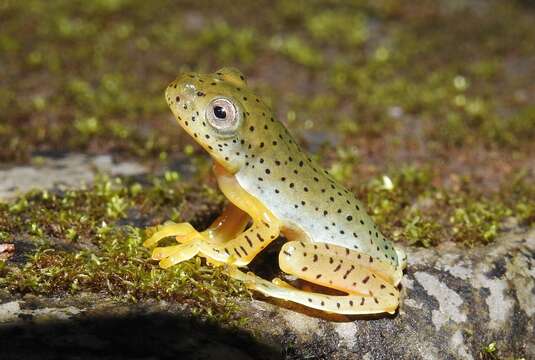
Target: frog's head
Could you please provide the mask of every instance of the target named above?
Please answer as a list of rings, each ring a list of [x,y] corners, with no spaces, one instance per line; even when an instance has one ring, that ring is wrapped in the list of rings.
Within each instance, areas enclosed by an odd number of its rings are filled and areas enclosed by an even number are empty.
[[[235,173],[245,164],[257,146],[259,134],[252,134],[258,120],[258,115],[268,116],[269,110],[247,87],[244,76],[237,70],[232,68],[223,68],[212,74],[186,73],[180,76],[167,87],[165,96],[168,104],[179,123],[216,161],[230,172]]]

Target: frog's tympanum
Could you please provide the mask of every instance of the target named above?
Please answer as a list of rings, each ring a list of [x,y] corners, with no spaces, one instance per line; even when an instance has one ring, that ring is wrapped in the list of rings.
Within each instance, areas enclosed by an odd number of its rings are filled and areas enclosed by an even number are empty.
[[[165,223],[144,245],[152,248],[164,237],[175,236],[178,245],[154,248],[152,255],[165,268],[199,255],[213,265],[225,265],[230,275],[245,282],[248,287],[268,296],[287,300],[331,313],[352,314],[395,313],[399,303],[398,287],[406,261],[405,253],[384,237],[355,196],[306,155],[281,122],[277,121],[269,107],[247,87],[244,76],[236,69],[224,68],[213,74],[186,73],[171,83],[166,90],[166,100],[178,122],[214,159],[214,171],[220,189],[230,202],[225,210],[207,230],[199,232],[187,223]],[[288,240],[279,252],[279,265],[284,272],[319,286],[337,290],[345,295],[336,295],[299,289],[277,278],[270,282],[251,273],[244,273],[238,268],[246,265],[281,234]]]

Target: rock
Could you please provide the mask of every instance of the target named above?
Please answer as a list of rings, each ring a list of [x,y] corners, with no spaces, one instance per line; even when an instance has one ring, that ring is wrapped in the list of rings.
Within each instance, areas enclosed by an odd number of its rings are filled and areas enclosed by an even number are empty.
[[[151,357],[184,355],[188,358],[287,359],[318,358],[333,359],[479,359],[483,348],[495,342],[500,357],[535,358],[535,297],[535,230],[515,229],[508,232],[488,246],[466,250],[449,243],[435,249],[409,249],[409,267],[402,282],[403,302],[399,312],[392,316],[354,317],[327,315],[288,303],[267,299],[245,301],[242,312],[250,321],[240,330],[230,330],[223,326],[208,325],[194,320],[175,305],[163,303],[157,304],[119,305],[97,296],[89,298],[50,299],[27,296],[19,300],[9,300],[9,294],[0,298],[0,346],[6,359],[26,352],[27,342],[37,342],[40,348],[39,358],[51,358],[60,353],[67,358],[96,358],[100,354],[112,354],[114,358],[127,358],[139,353]],[[137,339],[130,344],[125,338]]]
[[[100,172],[112,175],[136,175],[146,172],[146,169],[140,164],[133,162],[120,162],[114,163],[110,155],[91,156],[82,154],[66,154],[59,157],[43,157],[39,159],[39,164],[31,166],[29,165],[12,167],[4,169],[0,169],[0,200],[9,200],[20,194],[35,188],[44,189],[49,189],[55,187],[75,187],[92,182],[96,174]]]
[[[4,261],[8,259],[13,256],[13,254],[15,251],[15,246],[14,244],[4,243],[2,244],[0,244],[0,261]]]
[[[314,318],[293,310],[306,311],[302,308],[285,309],[257,301],[255,309],[250,312],[257,330],[263,329],[264,336],[288,349],[286,357],[295,358],[322,357],[332,359],[364,358],[369,359],[479,359],[482,349],[495,341],[499,357],[531,358],[535,357],[535,273],[535,230],[524,231],[518,229],[509,232],[490,245],[467,250],[448,243],[436,249],[408,249],[409,263],[407,272],[402,282],[403,292],[403,302],[398,314],[379,318],[346,317]]]

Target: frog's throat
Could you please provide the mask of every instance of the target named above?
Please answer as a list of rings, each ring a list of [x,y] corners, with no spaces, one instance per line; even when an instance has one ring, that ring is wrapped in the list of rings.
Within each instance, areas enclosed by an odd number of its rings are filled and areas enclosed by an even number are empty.
[[[221,158],[212,152],[206,144],[199,143],[205,151],[207,151],[212,158],[213,164],[213,170],[217,177],[218,172],[225,175],[229,176],[233,176],[240,170],[241,166],[236,165],[232,166],[230,162],[226,162]],[[219,169],[216,171],[216,167]]]

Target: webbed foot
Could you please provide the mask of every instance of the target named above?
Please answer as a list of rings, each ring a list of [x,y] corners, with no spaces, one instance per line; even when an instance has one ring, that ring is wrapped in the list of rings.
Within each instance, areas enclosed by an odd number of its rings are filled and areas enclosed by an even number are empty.
[[[176,240],[179,244],[170,246],[160,247],[154,247],[152,254],[152,260],[160,260],[159,265],[163,268],[168,268],[176,264],[190,259],[199,253],[199,243],[204,237],[198,232],[188,223],[175,223],[170,221],[159,227],[157,232],[144,242],[143,246],[150,248],[156,246],[161,239],[174,236]]]
[[[162,225],[158,227],[158,231],[143,243],[144,247],[150,248],[156,245],[161,240],[167,237],[175,236],[177,241],[181,243],[186,243],[192,240],[197,236],[201,237],[201,235],[193,228],[191,224],[187,223],[175,223],[171,221],[167,221]]]

